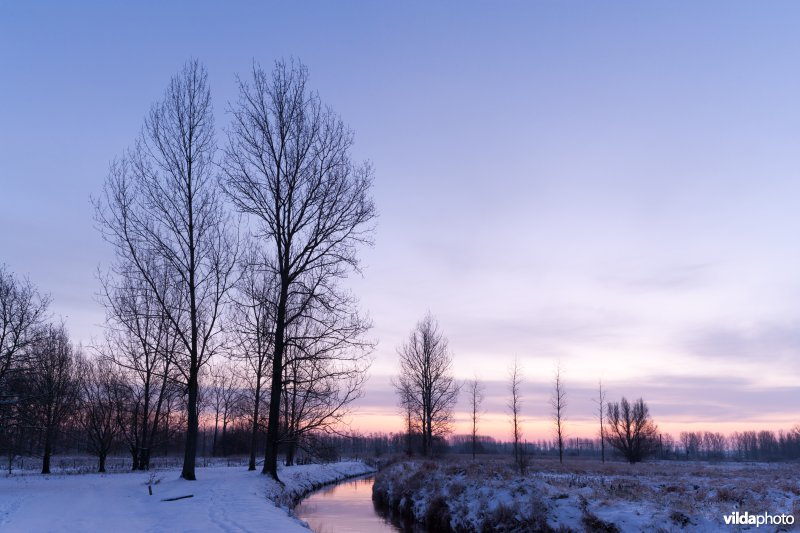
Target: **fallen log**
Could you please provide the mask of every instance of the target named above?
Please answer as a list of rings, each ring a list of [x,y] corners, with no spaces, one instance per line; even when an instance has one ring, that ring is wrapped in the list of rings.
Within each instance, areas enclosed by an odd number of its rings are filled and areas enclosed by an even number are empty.
[[[194,494],[188,494],[190,495],[178,496],[180,497],[166,498],[160,500],[164,502],[171,501],[175,501],[183,499],[192,498]]]

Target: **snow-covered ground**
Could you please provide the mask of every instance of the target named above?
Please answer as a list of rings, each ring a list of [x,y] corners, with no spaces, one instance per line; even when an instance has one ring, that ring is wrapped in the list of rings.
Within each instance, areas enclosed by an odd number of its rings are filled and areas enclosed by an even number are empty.
[[[511,531],[561,529],[576,531],[709,531],[732,530],[775,531],[795,528],[771,526],[726,526],[724,516],[734,512],[781,514],[791,515],[795,525],[800,525],[800,464],[785,464],[694,463],[670,462],[631,465],[590,461],[572,461],[562,466],[550,461],[534,462],[524,477],[520,475],[505,461],[495,461],[489,463],[464,461],[398,463],[380,472],[375,481],[375,496],[402,517],[430,524],[439,531],[481,531],[488,527],[494,530]]]
[[[302,522],[290,516],[288,509],[298,497],[324,484],[373,471],[362,462],[343,462],[323,465],[307,465],[284,468],[280,472],[284,487],[257,472],[248,472],[245,466],[197,468],[197,481],[188,482],[179,478],[179,469],[161,470],[149,473],[54,475],[45,476],[34,474],[0,476],[0,532],[74,532],[78,531],[141,532],[271,531],[308,533]],[[192,494],[191,498],[169,501],[163,500]],[[148,494],[148,484],[152,484],[153,496]]]

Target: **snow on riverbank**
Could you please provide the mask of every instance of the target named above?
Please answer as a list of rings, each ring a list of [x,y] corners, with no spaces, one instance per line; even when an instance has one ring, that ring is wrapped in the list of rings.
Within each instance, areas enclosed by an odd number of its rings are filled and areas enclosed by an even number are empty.
[[[248,472],[246,467],[197,468],[197,481],[188,482],[179,478],[180,469],[147,473],[60,475],[28,475],[0,477],[0,531],[41,532],[108,531],[119,533],[130,531],[166,532],[191,531],[255,531],[308,532],[301,522],[289,516],[288,509],[297,498],[319,486],[342,479],[371,472],[371,468],[360,462],[344,462],[331,464],[294,466],[282,469],[280,474],[284,487],[257,472]],[[161,501],[190,494],[194,497],[173,501]],[[148,496],[148,484],[152,479],[153,496]]]
[[[561,466],[551,461],[534,463],[526,475],[521,476],[506,462],[444,461],[440,462],[400,462],[383,470],[376,477],[374,492],[376,499],[394,511],[401,518],[421,522],[438,531],[530,530],[543,531],[565,529],[577,531],[656,531],[663,530],[718,531],[725,528],[725,516],[735,512],[754,514],[791,515],[793,521],[800,525],[800,465],[794,463],[774,464],[709,464],[670,462],[633,465],[579,461]],[[758,531],[776,531],[776,526],[761,526]]]

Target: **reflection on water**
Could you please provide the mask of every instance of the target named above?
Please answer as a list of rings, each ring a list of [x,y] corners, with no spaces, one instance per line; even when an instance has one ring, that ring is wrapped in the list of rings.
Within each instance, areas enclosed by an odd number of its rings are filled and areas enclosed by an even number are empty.
[[[312,530],[317,533],[389,532],[394,533],[402,531],[380,516],[373,507],[372,494],[373,477],[344,482],[314,493],[302,501],[295,509],[295,515],[309,524]]]

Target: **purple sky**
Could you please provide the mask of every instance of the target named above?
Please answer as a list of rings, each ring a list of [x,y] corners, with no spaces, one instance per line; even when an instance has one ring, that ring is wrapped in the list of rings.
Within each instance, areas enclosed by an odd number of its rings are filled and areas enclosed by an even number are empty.
[[[96,268],[108,263],[110,251],[93,227],[89,196],[100,191],[109,162],[133,142],[151,103],[160,97],[169,79],[189,57],[198,57],[209,68],[218,126],[227,124],[226,103],[235,99],[235,73],[245,73],[254,59],[268,67],[276,58],[296,56],[309,66],[312,84],[356,132],[355,156],[372,160],[376,170],[375,198],[380,214],[375,248],[363,252],[365,275],[351,284],[374,321],[379,344],[365,397],[359,404],[361,428],[399,429],[387,377],[396,370],[395,348],[427,309],[437,316],[452,345],[459,379],[477,374],[489,384],[487,426],[505,438],[505,384],[509,363],[518,355],[528,380],[525,406],[529,436],[547,435],[549,379],[560,360],[570,400],[568,412],[574,435],[589,434],[594,383],[603,378],[611,396],[645,396],[658,423],[667,428],[789,427],[798,422],[800,389],[800,178],[800,34],[797,29],[800,6],[786,2],[634,2],[416,3],[308,2],[297,6],[224,3],[116,4],[4,3],[0,12],[0,261],[53,295],[53,312],[63,315],[74,336],[86,343],[101,333],[102,309],[94,302]]]

